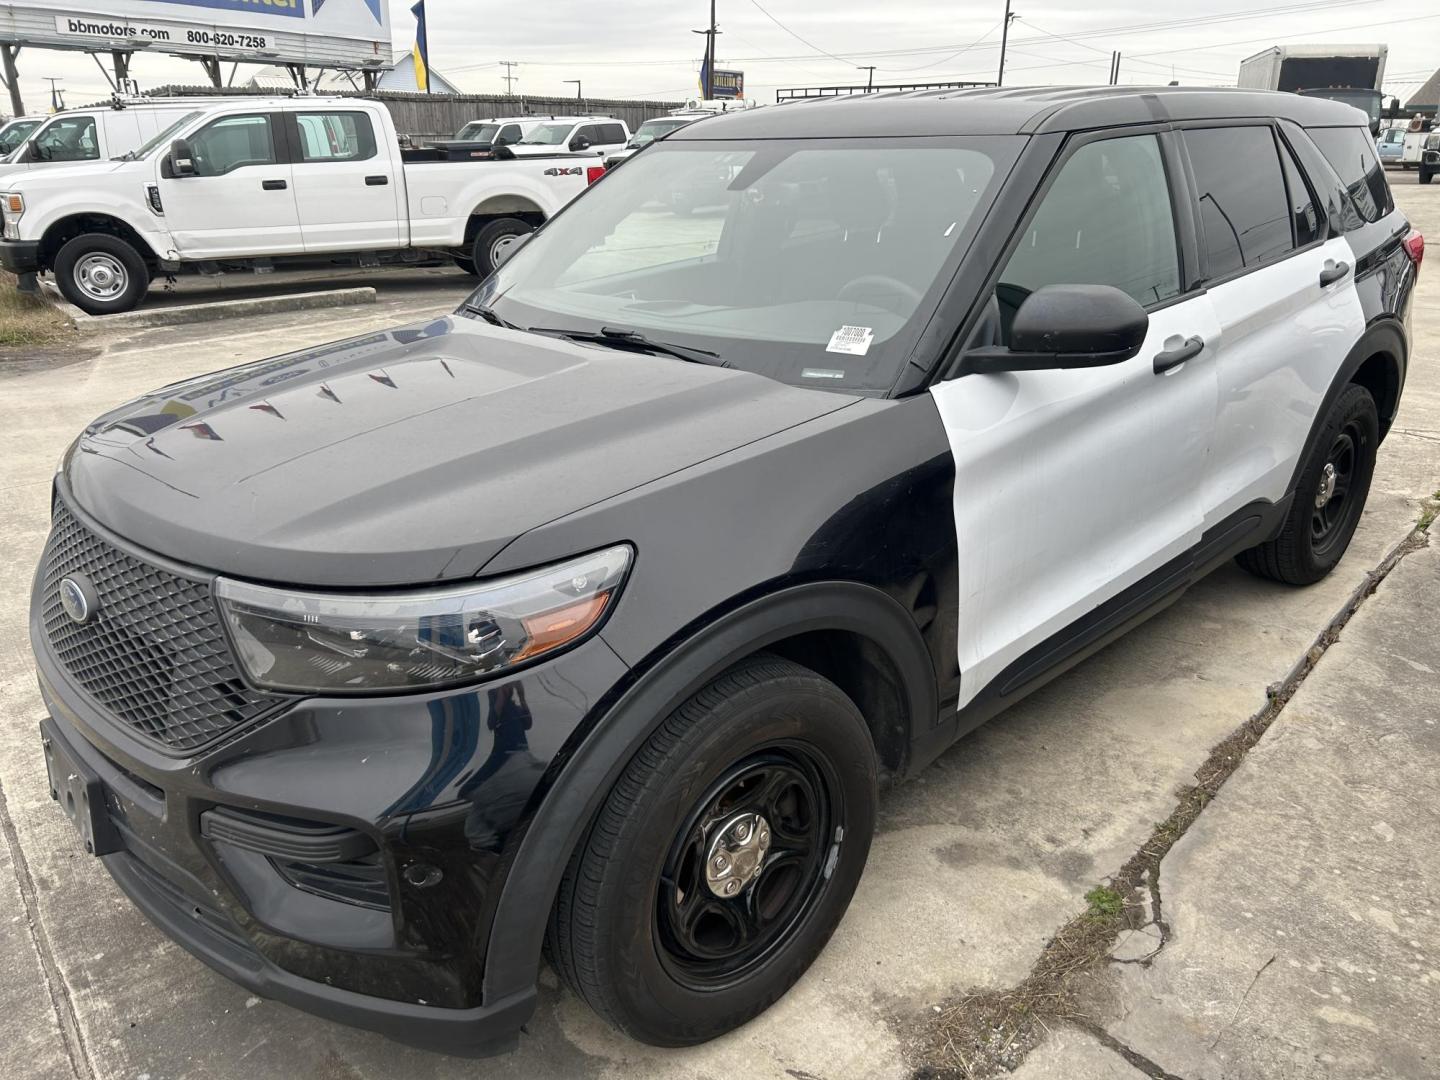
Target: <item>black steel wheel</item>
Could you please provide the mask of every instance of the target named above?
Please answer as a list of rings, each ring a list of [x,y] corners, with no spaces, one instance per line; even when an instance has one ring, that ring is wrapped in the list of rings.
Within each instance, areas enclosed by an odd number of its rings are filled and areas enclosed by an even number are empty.
[[[546,953],[567,982],[595,1011],[635,1038],[655,1045],[680,1046],[703,1042],[742,1025],[783,995],[812,963],[840,921],[864,868],[874,823],[877,777],[875,748],[864,719],[845,693],[813,671],[777,657],[759,654],[722,674],[676,709],[645,743],[613,786],[587,837],[568,864],[552,914]]]
[[[1279,533],[1269,541],[1242,553],[1237,559],[1242,568],[1258,576],[1290,584],[1310,584],[1323,578],[1343,557],[1361,517],[1372,479],[1379,439],[1379,422],[1375,402],[1366,388],[1352,384],[1346,387],[1329,407],[1318,434],[1302,466],[1288,513]]]

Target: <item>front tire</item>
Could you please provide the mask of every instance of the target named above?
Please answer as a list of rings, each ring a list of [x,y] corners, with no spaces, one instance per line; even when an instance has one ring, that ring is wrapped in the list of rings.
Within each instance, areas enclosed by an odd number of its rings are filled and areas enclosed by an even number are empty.
[[[1238,555],[1238,565],[1256,576],[1294,585],[1309,585],[1325,577],[1344,555],[1363,511],[1374,469],[1379,439],[1378,411],[1367,389],[1352,383],[1340,394],[1327,413],[1318,438],[1305,461],[1290,509],[1278,537]]]
[[[480,277],[487,277],[497,268],[501,250],[519,238],[534,231],[534,227],[521,219],[513,217],[505,217],[488,222],[478,230],[472,244],[470,262],[474,267],[473,273]]]
[[[636,755],[609,794],[588,836],[568,865],[552,915],[546,950],[567,982],[595,1011],[636,1039],[658,1046],[693,1046],[742,1025],[782,996],[808,968],[841,920],[862,872],[873,832],[877,784],[876,752],[864,720],[847,695],[812,670],[762,654],[728,670],[674,711]]]
[[[106,233],[89,233],[72,238],[59,249],[52,268],[59,288],[67,300],[89,315],[107,315],[131,310],[139,305],[148,290],[151,274],[145,260],[132,244],[117,236]]]

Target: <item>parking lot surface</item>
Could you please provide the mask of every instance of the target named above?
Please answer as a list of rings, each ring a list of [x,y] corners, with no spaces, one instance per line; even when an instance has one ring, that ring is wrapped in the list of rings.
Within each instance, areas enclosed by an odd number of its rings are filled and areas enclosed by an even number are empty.
[[[359,308],[258,317],[215,328],[203,325],[141,331],[108,341],[97,359],[0,377],[0,447],[8,495],[0,509],[0,907],[0,1076],[18,1078],[465,1077],[824,1078],[911,1076],[916,1023],[961,993],[1009,988],[1024,978],[1055,931],[1085,908],[1085,893],[1117,871],[1167,815],[1212,748],[1265,705],[1267,688],[1283,680],[1370,573],[1411,533],[1424,501],[1440,484],[1440,266],[1433,254],[1416,294],[1410,375],[1399,420],[1381,451],[1367,510],[1347,557],[1324,583],[1297,591],[1223,568],[1170,609],[954,747],[918,779],[882,797],[880,829],[853,907],[812,971],[770,1011],[738,1032],[691,1051],[657,1051],[614,1034],[545,971],[541,1006],[515,1054],[478,1063],[433,1056],[259,1000],[213,973],[159,933],[122,897],[49,798],[36,726],[41,714],[25,626],[31,575],[46,536],[50,477],[62,448],[91,417],[143,390],[202,371],[451,309],[470,280],[455,274]],[[1440,829],[1434,809],[1440,558],[1432,547],[1408,554],[1350,622],[1241,769],[1161,865],[1170,941],[1148,966],[1115,965],[1101,1032],[1058,1027],[1021,1067],[1020,1077],[1100,1078],[1163,1075],[1197,1078],[1416,1077],[1440,1072],[1440,980],[1433,884],[1440,874]],[[1440,243],[1440,190],[1392,173],[1397,200],[1414,223]]]

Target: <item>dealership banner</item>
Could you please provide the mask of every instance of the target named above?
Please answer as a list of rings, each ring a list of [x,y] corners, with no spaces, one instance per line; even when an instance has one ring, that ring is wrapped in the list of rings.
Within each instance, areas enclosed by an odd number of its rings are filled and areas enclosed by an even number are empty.
[[[144,50],[187,56],[210,56],[266,63],[300,63],[336,67],[388,66],[392,58],[387,0],[12,0],[0,0],[0,40],[23,45]]]

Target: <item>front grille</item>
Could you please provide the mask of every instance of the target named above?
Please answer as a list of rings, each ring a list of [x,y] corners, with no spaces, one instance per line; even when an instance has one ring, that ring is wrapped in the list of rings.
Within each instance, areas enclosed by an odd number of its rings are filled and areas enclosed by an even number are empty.
[[[43,557],[41,613],[47,639],[58,662],[96,702],[132,731],[172,752],[188,752],[200,748],[277,708],[286,699],[253,691],[244,685],[233,662],[207,582],[180,576],[129,555],[87,528],[57,499],[51,534]],[[97,611],[85,623],[74,622],[61,603],[60,582],[68,576],[88,578],[98,599]]]

